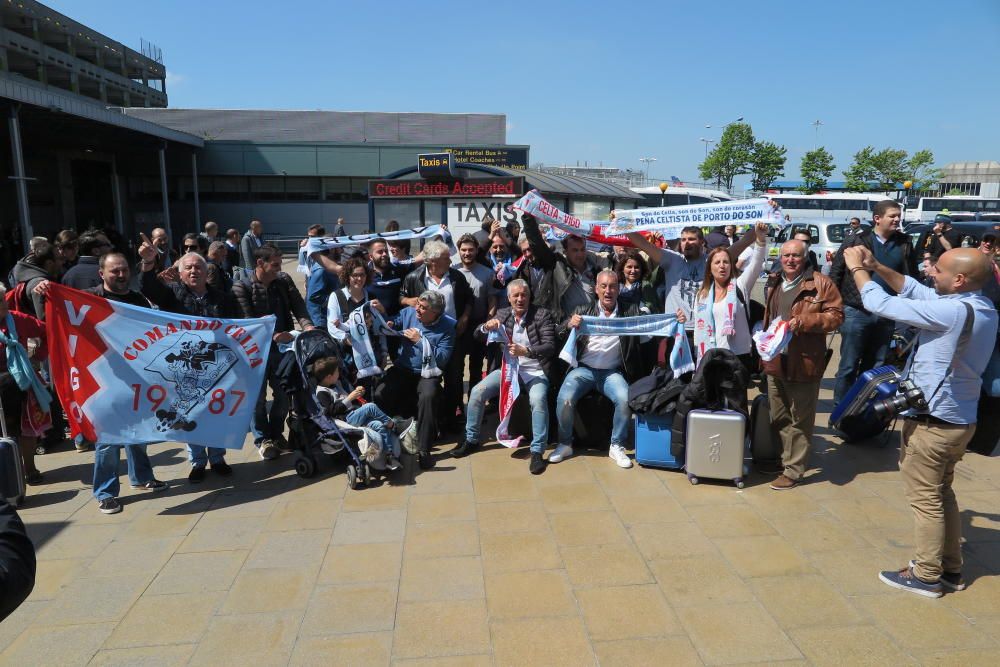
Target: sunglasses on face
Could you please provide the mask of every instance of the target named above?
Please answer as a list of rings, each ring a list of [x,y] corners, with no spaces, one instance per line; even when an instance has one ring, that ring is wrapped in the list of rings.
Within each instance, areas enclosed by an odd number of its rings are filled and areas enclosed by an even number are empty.
[[[183,247],[185,251],[195,251],[199,248],[198,247],[197,245],[184,245]]]

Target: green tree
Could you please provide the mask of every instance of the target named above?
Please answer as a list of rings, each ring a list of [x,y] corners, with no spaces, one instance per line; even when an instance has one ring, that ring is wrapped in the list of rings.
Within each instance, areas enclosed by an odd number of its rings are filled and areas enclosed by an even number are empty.
[[[944,175],[943,170],[933,167],[934,159],[932,151],[928,149],[916,151],[906,162],[907,169],[906,180],[913,181],[913,190],[936,190]]]
[[[719,141],[716,146],[699,166],[699,171],[702,178],[707,181],[712,180],[727,189],[731,189],[735,176],[750,173],[750,165],[755,142],[751,126],[746,123],[732,123],[726,127]]]
[[[806,153],[802,158],[800,172],[805,185],[800,190],[807,193],[814,193],[826,187],[827,181],[835,169],[834,157],[823,146]]]
[[[768,141],[755,142],[751,155],[749,166],[749,172],[751,176],[751,184],[753,189],[759,191],[766,191],[778,177],[784,175],[787,149],[783,146],[779,146]]]
[[[899,149],[886,148],[876,152],[872,146],[867,146],[854,155],[854,161],[848,169],[843,172],[847,180],[847,188],[858,192],[873,190],[895,190],[899,184],[907,179],[911,170],[909,166],[907,151]],[[874,181],[878,184],[873,188],[869,182]]]

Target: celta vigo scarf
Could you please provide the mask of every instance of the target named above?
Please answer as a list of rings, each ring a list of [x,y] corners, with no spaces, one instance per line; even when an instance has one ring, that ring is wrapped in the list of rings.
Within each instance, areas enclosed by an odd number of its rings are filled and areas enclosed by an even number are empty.
[[[572,329],[559,357],[575,368],[578,364],[576,353],[577,338],[581,335],[600,336],[673,336],[674,342],[670,357],[670,365],[675,377],[695,369],[684,327],[673,314],[658,314],[618,318],[603,318],[596,316],[582,316],[582,321],[579,327]]]
[[[511,340],[505,329],[501,327],[488,333],[487,344],[496,342],[501,344],[503,350],[501,368],[501,384],[499,400],[499,410],[501,419],[496,432],[497,442],[509,448],[514,448],[518,446],[523,438],[523,436],[511,437],[508,432],[510,418],[514,404],[520,394],[519,373],[519,359],[508,350]]]
[[[340,247],[356,245],[364,245],[374,240],[397,241],[416,239],[424,239],[440,236],[449,247],[453,255],[457,251],[454,247],[451,235],[447,228],[441,224],[389,232],[372,233],[334,237],[312,237],[308,239],[306,245],[299,250],[299,272],[308,274],[310,258],[313,254]]]
[[[764,361],[770,361],[782,353],[788,346],[793,335],[789,327],[788,322],[783,320],[779,317],[772,321],[769,327],[765,330],[759,331],[752,336],[760,357]]]
[[[695,320],[694,337],[697,359],[701,359],[707,350],[719,347],[718,342],[718,336],[729,337],[735,335],[735,313],[738,300],[736,293],[737,285],[735,280],[730,280],[726,290],[725,304],[725,316],[721,327],[716,326],[714,309],[716,282],[712,280],[706,298],[697,300],[694,314]]]
[[[43,411],[47,412],[51,401],[51,396],[44,386],[31,364],[28,353],[23,344],[19,342],[13,317],[8,311],[6,318],[7,334],[0,333],[0,343],[6,347],[6,358],[8,371],[14,380],[17,387],[23,391],[31,390],[39,406]]]
[[[383,371],[377,366],[371,342],[370,333],[364,315],[365,309],[372,314],[373,322],[373,327],[377,335],[402,337],[402,334],[389,327],[382,315],[377,310],[370,307],[370,303],[366,303],[353,311],[349,317],[353,354],[360,378],[379,374]],[[427,337],[422,335],[420,339],[421,351],[421,376],[425,378],[437,377],[442,375],[442,371],[437,365],[433,351],[433,347]],[[366,369],[366,373],[362,376],[362,369]]]
[[[544,199],[536,190],[532,190],[512,205],[513,209],[519,210],[532,216],[550,226],[547,236],[548,241],[560,241],[568,234],[579,236],[585,239],[588,243],[588,249],[600,249],[606,246],[618,245],[631,247],[633,245],[623,236],[609,238],[603,230],[607,223],[592,221],[584,221],[562,211]]]

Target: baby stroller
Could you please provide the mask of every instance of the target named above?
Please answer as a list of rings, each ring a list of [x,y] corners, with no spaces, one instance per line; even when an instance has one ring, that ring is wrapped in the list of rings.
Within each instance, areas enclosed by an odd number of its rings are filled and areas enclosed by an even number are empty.
[[[316,384],[310,373],[313,363],[325,357],[341,357],[340,348],[327,332],[320,328],[299,333],[292,344],[292,351],[282,359],[277,371],[280,386],[289,397],[290,410],[289,419],[290,424],[289,443],[295,452],[295,471],[302,478],[312,477],[317,469],[316,453],[341,452],[346,451],[349,458],[346,471],[350,489],[366,486],[378,476],[382,467],[368,455],[372,451],[365,445],[382,447],[382,443],[369,442],[366,430],[330,418],[325,415],[315,396]]]

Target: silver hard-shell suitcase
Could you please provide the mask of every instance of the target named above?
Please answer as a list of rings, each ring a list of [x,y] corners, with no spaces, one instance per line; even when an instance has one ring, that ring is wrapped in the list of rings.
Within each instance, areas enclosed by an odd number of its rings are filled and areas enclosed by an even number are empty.
[[[732,480],[738,488],[743,488],[744,464],[746,448],[746,417],[740,412],[728,410],[711,411],[698,409],[690,411],[687,417],[686,456],[686,470],[689,481],[696,485],[701,477]]]
[[[20,450],[17,442],[8,436],[2,401],[0,399],[0,432],[2,436],[0,440],[0,494],[12,507],[17,507],[23,502],[26,492],[24,473]]]

